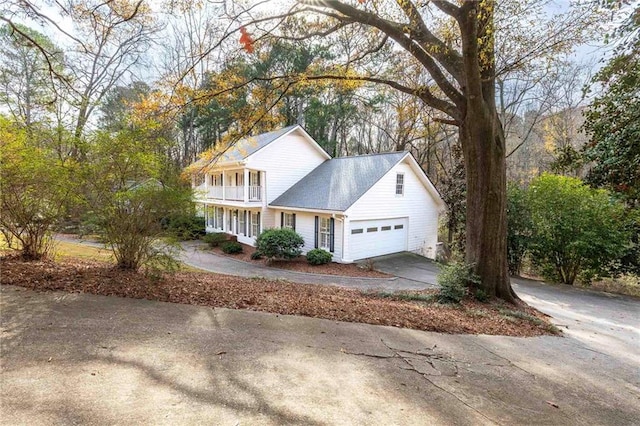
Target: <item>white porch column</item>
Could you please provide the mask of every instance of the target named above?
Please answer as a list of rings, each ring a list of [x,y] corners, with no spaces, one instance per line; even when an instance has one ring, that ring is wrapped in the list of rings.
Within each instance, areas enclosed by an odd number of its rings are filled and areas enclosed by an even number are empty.
[[[342,251],[342,261],[350,261],[350,256],[348,255],[350,250],[349,246],[350,238],[350,222],[348,216],[344,215],[343,218],[343,228]]]
[[[220,174],[222,174],[222,199],[224,200],[226,199],[225,195],[226,179],[226,174],[224,171]]]
[[[248,202],[249,180],[249,171],[246,167],[245,169],[243,169],[243,200],[246,204]]]

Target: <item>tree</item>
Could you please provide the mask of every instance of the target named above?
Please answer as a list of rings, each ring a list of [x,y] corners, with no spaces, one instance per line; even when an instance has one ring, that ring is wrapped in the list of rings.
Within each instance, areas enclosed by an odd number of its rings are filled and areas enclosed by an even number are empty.
[[[40,144],[33,135],[29,136],[24,127],[1,116],[0,117],[0,146],[2,154],[0,165],[0,226],[4,235],[17,240],[24,260],[36,260],[45,257],[50,253],[52,228],[63,216],[70,204],[75,198],[75,184],[70,178],[69,169],[66,168],[44,148]]]
[[[420,98],[426,105],[448,115],[450,123],[458,126],[465,165],[467,190],[466,245],[465,261],[474,265],[474,270],[482,279],[482,287],[489,295],[512,301],[516,298],[509,281],[506,257],[506,185],[504,132],[496,110],[495,91],[496,64],[495,50],[494,1],[476,2],[465,2],[460,5],[440,0],[421,5],[411,1],[397,2],[398,9],[382,8],[375,4],[362,4],[360,8],[336,0],[326,0],[321,3],[300,1],[316,13],[327,16],[339,25],[359,24],[374,29],[380,38],[388,37],[409,54],[433,79],[431,83],[415,87],[408,87],[396,81],[366,76],[358,77],[364,80],[386,84],[396,89]],[[435,23],[428,18],[435,15],[445,19],[455,28],[455,37],[439,36]],[[387,17],[382,16],[382,10],[388,11]]]
[[[98,225],[98,231],[113,251],[119,268],[136,270],[143,266],[172,260],[171,246],[162,242],[162,238],[168,236],[162,220],[177,215],[187,214],[192,208],[191,191],[179,182],[166,180],[164,170],[167,166],[158,146],[167,142],[147,137],[144,130],[139,128],[128,128],[115,133],[107,132],[100,132],[95,135],[85,168],[85,174],[89,188],[89,219]]]
[[[52,82],[52,76],[49,71],[48,65],[35,44],[39,45],[51,53],[52,64],[59,73],[62,69],[63,55],[46,36],[23,25],[15,24],[17,31],[26,35],[29,39],[19,35],[10,25],[6,24],[0,27],[0,58],[2,59],[0,67],[0,101],[10,112],[14,120],[24,126],[30,132],[35,123],[43,121],[52,104],[56,102],[56,96]]]
[[[532,181],[528,191],[527,201],[531,211],[531,221],[533,225],[531,252],[534,264],[540,267],[546,277],[571,285],[582,271],[598,273],[604,271],[609,262],[620,257],[625,249],[625,241],[629,241],[625,230],[624,207],[621,203],[615,201],[607,191],[592,189],[576,178],[548,174],[544,174]]]
[[[584,129],[589,139],[583,150],[587,160],[591,161],[591,167],[586,178],[591,184],[608,189],[622,195],[631,206],[640,206],[640,51],[617,55],[595,76],[593,82],[602,84],[602,92],[594,98],[585,113]]]

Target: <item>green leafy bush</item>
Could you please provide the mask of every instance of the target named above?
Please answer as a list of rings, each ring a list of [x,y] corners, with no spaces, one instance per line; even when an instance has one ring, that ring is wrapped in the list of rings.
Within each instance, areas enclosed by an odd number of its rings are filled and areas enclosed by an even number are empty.
[[[195,240],[201,238],[206,234],[205,229],[205,218],[187,214],[185,215],[178,215],[170,217],[165,220],[166,228],[169,233],[180,240]]]
[[[262,254],[258,251],[256,251],[252,253],[250,257],[253,260],[259,260],[263,258]]]
[[[236,242],[229,241],[222,244],[221,243],[221,248],[224,253],[229,254],[235,254],[242,253],[243,251],[242,245],[240,243]]]
[[[256,238],[256,246],[258,251],[269,260],[280,259],[293,259],[301,254],[304,241],[302,237],[292,229],[286,228],[273,228],[271,229],[266,229]]]
[[[314,265],[320,265],[329,263],[332,259],[332,254],[324,249],[313,249],[307,253],[306,257],[309,264]]]
[[[440,289],[436,299],[441,303],[460,303],[467,293],[470,284],[481,284],[480,278],[472,272],[473,265],[466,265],[458,263],[453,263],[443,267],[440,272],[437,279]]]
[[[228,238],[227,234],[223,233],[208,233],[201,239],[211,247],[217,247],[228,240]]]
[[[527,197],[531,210],[531,218],[534,230],[531,248],[532,260],[546,278],[572,285],[581,272],[589,272],[584,276],[600,274],[613,260],[618,259],[624,254],[626,243],[630,240],[624,217],[624,207],[621,203],[614,201],[608,191],[591,189],[579,179],[548,174],[544,174],[531,182]]]
[[[509,186],[507,193],[507,227],[508,231],[507,238],[507,257],[509,273],[513,275],[520,275],[523,260],[530,249],[532,237],[532,226],[531,213],[527,198],[527,192],[523,189],[516,186]]]

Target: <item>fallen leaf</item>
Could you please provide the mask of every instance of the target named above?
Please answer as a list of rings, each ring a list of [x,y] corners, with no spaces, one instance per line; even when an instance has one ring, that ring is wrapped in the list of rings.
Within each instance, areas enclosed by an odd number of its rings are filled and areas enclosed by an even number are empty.
[[[547,401],[545,402],[555,408],[559,408],[558,404],[555,403],[551,401]]]

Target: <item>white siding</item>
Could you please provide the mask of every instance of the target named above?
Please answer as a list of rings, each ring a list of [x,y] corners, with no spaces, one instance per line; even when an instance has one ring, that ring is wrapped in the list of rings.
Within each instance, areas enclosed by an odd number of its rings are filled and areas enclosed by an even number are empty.
[[[268,145],[249,157],[246,166],[251,169],[257,169],[266,171],[266,204],[270,203],[327,159],[304,137],[295,131]]]
[[[431,258],[435,258],[438,224],[438,208],[434,199],[421,182],[412,169],[406,162],[402,162],[393,168],[345,212],[349,221],[398,218],[403,217],[408,217],[408,250]],[[404,173],[404,195],[396,196],[396,173]],[[354,260],[350,257],[349,248],[345,247],[345,260],[349,261]]]
[[[304,240],[303,253],[306,253],[315,248],[315,218],[316,214],[308,212],[295,212],[296,216],[296,232],[302,236]],[[340,217],[334,219],[334,246],[333,261],[338,262],[342,262],[343,223]],[[276,210],[276,226],[280,228],[280,216],[281,210]],[[317,214],[318,216],[324,216],[322,214]],[[330,215],[324,215],[326,217],[330,217]],[[287,213],[291,213],[289,210]]]

